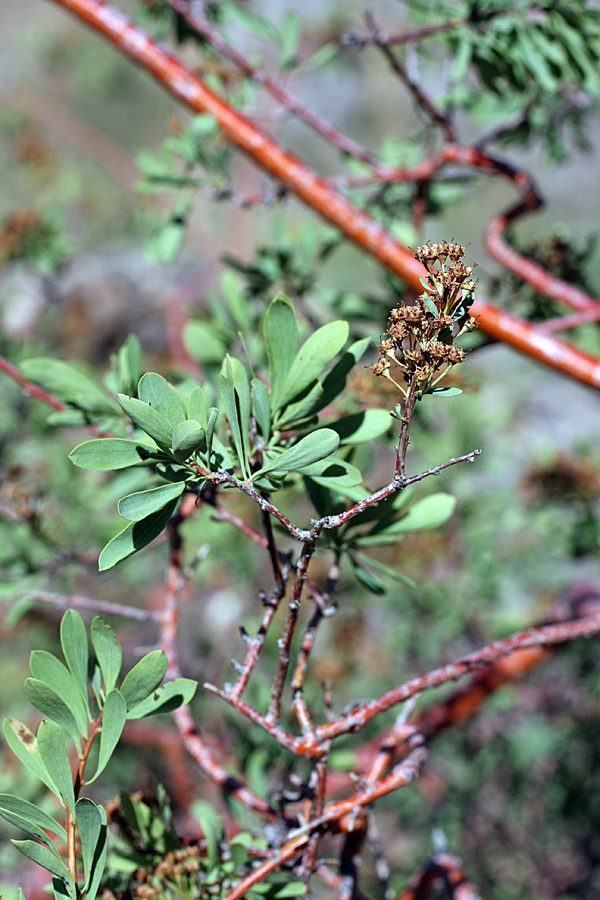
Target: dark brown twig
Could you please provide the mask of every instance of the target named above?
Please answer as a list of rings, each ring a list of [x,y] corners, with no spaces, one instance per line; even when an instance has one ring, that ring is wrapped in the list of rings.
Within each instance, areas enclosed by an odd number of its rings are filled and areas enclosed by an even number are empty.
[[[406,69],[392,49],[389,42],[382,39],[381,35],[374,16],[371,12],[367,11],[364,16],[371,35],[371,43],[378,48],[387,61],[394,72],[413,96],[418,106],[422,108],[433,123],[441,129],[447,142],[453,143],[456,139],[456,132],[447,115],[441,112],[417,82],[410,77]]]

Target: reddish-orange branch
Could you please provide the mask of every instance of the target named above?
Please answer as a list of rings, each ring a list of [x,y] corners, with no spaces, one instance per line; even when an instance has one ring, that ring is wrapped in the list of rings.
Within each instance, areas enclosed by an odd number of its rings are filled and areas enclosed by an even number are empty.
[[[462,867],[461,861],[445,853],[439,853],[422,869],[413,875],[406,890],[399,896],[398,900],[423,900],[442,886],[446,894],[453,900],[481,900],[479,893],[469,881]]]
[[[291,189],[294,194],[416,291],[421,291],[420,279],[425,273],[410,251],[398,242],[375,220],[333,189],[308,166],[284,149],[273,139],[206,87],[203,81],[133,24],[119,11],[98,0],[53,0],[68,9],[103,35],[153,75],[163,86],[195,112],[212,114],[221,129],[238,148],[249,155],[259,166]],[[600,363],[566,344],[548,335],[538,336],[533,326],[503,312],[484,300],[478,300],[472,309],[483,331],[558,370],[594,387],[600,387]]]

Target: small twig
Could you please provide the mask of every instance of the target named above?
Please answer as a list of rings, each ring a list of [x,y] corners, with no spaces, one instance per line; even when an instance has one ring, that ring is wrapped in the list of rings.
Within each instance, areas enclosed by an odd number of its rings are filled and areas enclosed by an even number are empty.
[[[161,624],[160,643],[168,658],[168,671],[171,677],[179,677],[179,668],[177,658],[177,639],[179,620],[179,593],[183,580],[183,565],[182,542],[179,528],[182,522],[193,514],[196,508],[194,495],[189,495],[182,504],[178,513],[171,521],[169,527],[170,552],[165,587]],[[241,782],[231,776],[215,758],[212,752],[203,740],[194,722],[188,705],[175,709],[173,716],[183,744],[204,773],[214,782],[249,808],[271,819],[277,819],[276,811],[264,800],[256,795]]]
[[[482,449],[476,449],[462,456],[455,458],[449,460],[424,472],[418,474],[405,479],[403,482],[404,488],[421,481],[427,477],[439,475],[444,469],[464,462],[473,463],[477,456],[481,455]]]
[[[413,96],[418,106],[422,107],[433,122],[440,127],[447,141],[453,143],[456,139],[455,130],[447,116],[441,112],[417,82],[412,78],[391,48],[389,42],[382,40],[374,15],[368,10],[365,14],[365,19],[372,36],[371,43],[377,47],[386,59],[394,72]]]
[[[410,439],[409,433],[413,415],[419,397],[418,382],[414,374],[408,388],[403,411],[402,423],[396,451],[396,463],[395,476],[400,485],[404,486],[406,482],[406,457],[408,446]]]
[[[596,310],[592,309],[586,312],[581,312],[566,316],[560,316],[538,323],[536,327],[539,332],[546,334],[553,334],[560,331],[564,331],[574,329],[589,324],[600,322],[600,302]]]
[[[349,137],[345,135],[323,118],[309,109],[290,93],[282,83],[268,74],[264,69],[253,65],[242,53],[228,44],[218,30],[212,26],[202,11],[203,4],[194,1],[187,3],[182,0],[167,0],[170,6],[182,16],[190,27],[202,35],[215,50],[227,59],[276,99],[289,114],[293,115],[345,155],[371,166],[383,178],[390,168],[380,164],[374,156]]]
[[[312,651],[316,637],[318,627],[322,619],[327,613],[325,603],[334,582],[330,577],[328,581],[328,595],[321,596],[317,591],[311,591],[315,604],[315,608],[306,628],[298,655],[291,684],[292,696],[292,707],[304,734],[311,733],[313,727],[303,694],[303,689],[309,656]],[[337,561],[333,568],[338,572]]]
[[[344,838],[340,855],[340,872],[342,880],[336,894],[336,900],[353,900],[357,897],[358,881],[358,876],[362,852],[368,832],[368,815],[362,814],[359,821],[355,822],[352,830],[347,832]]]
[[[439,23],[434,23],[405,30],[401,32],[389,33],[378,30],[377,41],[378,45],[392,46],[403,44],[413,43],[421,39],[449,30],[461,27],[466,24],[466,19],[455,17]],[[360,49],[373,44],[375,40],[372,30],[366,32],[352,31],[340,36],[340,44],[345,47],[350,47]]]
[[[299,561],[296,568],[296,577],[292,586],[287,616],[282,636],[279,642],[279,660],[273,684],[267,720],[275,724],[279,722],[281,707],[281,700],[290,661],[290,647],[299,613],[302,590],[304,586],[310,561],[315,550],[317,541],[322,529],[316,524],[311,530],[309,538],[305,541]]]
[[[65,411],[67,407],[64,403],[41,388],[37,385],[23,378],[20,374],[15,366],[3,357],[0,356],[0,371],[3,371],[7,374],[16,382],[23,387],[28,394],[40,400],[58,411]]]
[[[431,671],[388,691],[375,700],[369,701],[336,721],[318,726],[315,730],[315,738],[320,742],[331,739],[339,735],[360,730],[376,716],[400,702],[404,702],[417,693],[434,688],[455,680],[472,671],[490,664],[503,657],[528,648],[543,648],[566,642],[579,637],[591,636],[600,633],[600,612],[598,614],[569,622],[529,629],[488,645],[455,662]]]
[[[241,481],[229,473],[223,470],[218,472],[212,473],[199,469],[200,473],[208,479],[214,484],[230,484],[251,498],[264,511],[275,517],[286,529],[294,538],[305,543],[311,538],[311,531],[298,528],[278,509],[258,492],[251,483],[245,481]]]
[[[468,881],[460,860],[446,853],[438,853],[427,865],[412,876],[406,889],[398,898],[398,900],[424,900],[438,886],[443,886],[451,900],[481,900],[480,892]]]
[[[259,658],[263,644],[281,600],[285,592],[285,587],[287,580],[287,569],[284,574],[281,587],[270,598],[266,598],[263,616],[260,627],[254,636],[249,640],[245,658],[240,670],[238,678],[230,693],[232,697],[240,698],[247,686],[251,674]]]
[[[275,857],[269,860],[238,883],[224,900],[242,900],[251,887],[265,879],[270,873],[295,857],[305,848],[314,832],[327,828],[334,832],[338,830],[344,832],[349,823],[341,820],[355,813],[357,809],[363,809],[379,798],[408,784],[417,777],[427,755],[426,749],[418,745],[390,774],[377,785],[365,791],[361,791],[347,799],[327,804],[323,814],[290,834],[290,838]]]
[[[263,509],[262,514],[263,526],[267,543],[267,547],[275,581],[277,592],[281,598],[285,590],[285,585],[279,561],[279,555],[277,549],[270,516],[268,512]]]
[[[29,598],[56,606],[60,608],[81,608],[121,616],[135,621],[146,622],[151,621],[160,622],[163,614],[159,611],[147,610],[123,604],[104,601],[80,595],[70,595],[31,589],[25,589],[15,594],[14,599]]]
[[[313,813],[313,818],[319,818],[323,813],[325,805],[325,801],[327,778],[328,757],[330,746],[325,747],[325,753],[323,757],[316,762],[314,773],[316,781],[316,786]],[[305,882],[308,886],[311,876],[315,872],[319,842],[319,836],[316,832],[311,837],[302,858],[302,868]]]

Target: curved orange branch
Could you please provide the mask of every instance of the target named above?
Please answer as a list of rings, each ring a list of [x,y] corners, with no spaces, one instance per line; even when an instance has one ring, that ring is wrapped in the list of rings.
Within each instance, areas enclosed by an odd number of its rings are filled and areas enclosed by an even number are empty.
[[[174,96],[195,112],[212,114],[225,135],[264,170],[287,186],[304,202],[417,292],[421,291],[421,279],[426,273],[407,248],[400,244],[374,219],[337,192],[304,163],[283,148],[263,131],[206,87],[202,80],[133,24],[120,12],[100,0],[53,0],[68,9],[108,39],[124,53],[148,71]],[[539,336],[533,326],[498,309],[482,298],[474,303],[473,314],[478,317],[481,330],[559,371],[594,387],[600,387],[600,363],[567,344],[547,335]],[[492,162],[486,164],[482,155],[481,167],[495,168]]]

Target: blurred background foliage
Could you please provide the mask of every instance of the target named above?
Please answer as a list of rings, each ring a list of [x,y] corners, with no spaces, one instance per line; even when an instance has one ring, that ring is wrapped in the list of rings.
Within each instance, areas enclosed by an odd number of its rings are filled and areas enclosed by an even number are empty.
[[[0,196],[0,352],[14,362],[44,354],[67,359],[99,381],[128,332],[141,336],[145,367],[176,379],[217,363],[237,340],[236,302],[245,304],[249,345],[266,302],[281,288],[303,304],[307,329],[337,314],[351,319],[354,334],[379,338],[398,287],[294,201],[245,208],[239,197],[274,190],[247,162],[234,156],[235,192],[224,167],[230,153],[206,120],[190,118],[146,76],[51,4],[25,0],[0,11],[0,166],[6,174]],[[472,353],[454,382],[464,390],[461,398],[429,399],[418,412],[410,460],[415,473],[479,446],[485,451],[474,466],[452,468],[414,495],[441,488],[458,497],[456,516],[439,531],[412,534],[373,556],[413,580],[415,588],[382,577],[378,594],[369,593],[342,570],[336,617],[323,625],[313,660],[312,685],[331,679],[336,709],[546,617],[557,597],[576,584],[600,585],[598,396],[498,346],[486,345]],[[524,683],[503,689],[474,720],[436,740],[425,775],[417,784],[382,801],[375,814],[382,846],[392,865],[392,890],[400,891],[410,873],[431,854],[432,830],[442,829],[450,852],[462,855],[467,873],[489,900],[593,898],[600,892],[598,644],[581,641],[563,650]],[[84,437],[79,429],[58,431],[47,424],[48,410],[3,375],[0,397],[0,576],[2,664],[0,711],[30,722],[21,687],[31,648],[54,648],[60,609],[30,591],[83,595],[145,608],[159,602],[167,548],[145,551],[108,574],[97,575],[96,554],[117,529],[116,499],[136,487],[134,472],[115,479],[74,470],[66,455]],[[393,163],[414,164],[423,150],[420,120],[378,56],[358,50],[362,5],[302,3],[302,38],[282,61],[289,68],[331,46],[289,84],[306,103]],[[512,239],[553,270],[599,295],[595,155],[600,133],[594,105],[586,111],[585,142],[577,124],[560,139],[549,114],[504,134],[502,151],[535,174],[548,207],[515,227]],[[254,547],[204,509],[183,527],[192,578],[185,589],[181,638],[184,675],[218,684],[230,677],[229,658],[240,655],[239,622],[251,633],[261,616],[256,592],[269,587]],[[482,232],[491,215],[510,202],[510,187],[479,177],[438,182],[430,193],[423,238],[464,242],[488,294],[533,319],[548,317],[550,303],[499,270],[483,249]],[[188,809],[191,795],[224,805],[216,790],[141,728],[132,728],[102,802],[123,790],[152,790],[151,771],[167,785],[181,834],[198,830]],[[289,761],[270,739],[200,692],[193,710],[225,762],[240,763],[253,788],[263,794],[288,787]],[[257,120],[324,173],[340,171],[331,149],[262,99]],[[278,24],[301,9],[297,3],[220,4],[245,52],[275,58],[259,24],[243,13],[258,11]],[[402,184],[382,198],[364,198],[403,241],[417,241],[405,213],[412,196]],[[349,385],[349,409],[391,405],[380,381],[359,365]],[[374,11],[385,28],[427,20],[433,4],[380,2]],[[152,626],[110,618],[131,658],[155,646]],[[474,81],[461,99],[466,135],[495,120]],[[207,53],[204,73],[243,105],[253,103],[253,87],[232,77]],[[450,41],[457,67],[470,51],[485,82],[487,55],[515,36],[492,28],[476,52]],[[392,438],[365,449],[373,488],[389,478]],[[122,5],[156,33],[166,35],[170,16],[157,3]],[[6,839],[0,845],[0,892],[11,898],[19,860]],[[521,71],[522,82],[494,96],[500,120],[532,82],[532,72]],[[440,78],[441,63],[425,48],[419,75],[430,90]],[[339,743],[334,765],[350,769],[363,734]],[[0,791],[15,790],[16,762],[2,750]],[[208,175],[192,171],[202,160],[185,158],[190,134],[209,157]],[[384,896],[373,875],[375,847],[362,868],[367,895]],[[231,511],[258,525],[256,508],[232,494]],[[466,4],[437,4],[436,17],[465,15]],[[598,350],[596,328],[578,336],[585,349]],[[19,789],[32,800],[33,785],[19,772]],[[259,824],[236,807],[243,825]],[[313,563],[324,578],[328,561]],[[320,689],[308,701],[321,707]]]

